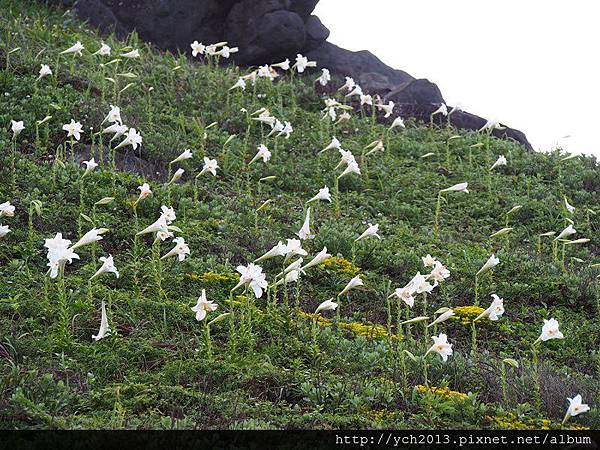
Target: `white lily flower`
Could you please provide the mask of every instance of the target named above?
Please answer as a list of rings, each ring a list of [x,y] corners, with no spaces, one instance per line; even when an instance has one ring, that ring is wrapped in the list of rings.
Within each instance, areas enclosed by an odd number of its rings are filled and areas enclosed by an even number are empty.
[[[50,65],[43,64],[42,63],[39,71],[39,75],[37,79],[37,81],[47,76],[48,76],[52,75],[52,71],[49,66]]]
[[[441,192],[460,192],[469,193],[468,188],[468,183],[465,182],[463,183],[456,184],[448,188],[446,188],[439,191]]]
[[[496,294],[492,294],[493,301],[491,305],[477,317],[474,321],[477,321],[483,318],[488,317],[491,321],[496,321],[504,314],[505,310],[503,304],[503,299]]]
[[[300,54],[298,54],[297,53],[296,62],[293,67],[296,68],[296,69],[298,73],[302,73],[304,72],[306,68],[312,67],[316,67],[316,62],[314,61],[310,61],[304,56]]]
[[[93,55],[110,56],[112,50],[110,46],[105,43],[102,43],[100,49],[96,51]]]
[[[462,105],[459,103],[457,103],[451,110],[449,113],[450,116],[456,112],[461,112],[462,110]]]
[[[107,336],[110,331],[108,324],[108,322],[106,310],[106,306],[104,301],[102,301],[101,308],[101,322],[99,330],[97,335],[92,335],[92,340],[98,341],[102,339]]]
[[[256,154],[248,164],[249,165],[250,165],[259,159],[263,158],[262,159],[264,163],[268,162],[272,155],[268,148],[265,145],[261,144],[258,149],[258,151]]]
[[[500,263],[499,257],[498,259],[495,255],[496,254],[492,254],[486,262],[480,269],[477,273],[477,275],[478,275],[492,269],[493,268]]]
[[[352,91],[345,95],[345,98],[348,98],[354,96],[360,96],[364,95],[362,88],[357,84],[358,85],[355,85]]]
[[[338,89],[338,91],[346,89],[344,90],[347,90],[349,92],[353,90],[356,85],[355,81],[350,77],[345,77],[345,84]]]
[[[167,224],[169,225],[176,220],[176,214],[174,208],[170,208],[162,204],[161,209],[161,217],[165,218]]]
[[[266,136],[269,137],[270,137],[276,134],[277,134],[277,137],[284,129],[284,125],[281,121],[277,120],[276,120],[274,124],[272,125],[272,129],[270,133]]]
[[[436,286],[437,288],[437,281],[432,284],[427,281],[428,277],[424,276],[419,271],[407,285],[405,288],[412,290],[415,294],[427,293],[431,293]]]
[[[71,251],[76,249],[99,241],[103,239],[102,235],[108,232],[108,229],[104,228],[96,229],[98,228],[93,228],[93,229],[84,234],[81,239],[80,239],[71,247]]]
[[[326,86],[331,79],[330,71],[328,69],[324,68],[322,69],[322,73],[321,75],[317,80],[322,86]]]
[[[238,266],[236,270],[240,273],[240,281],[232,290],[232,292],[244,285],[249,287],[253,292],[256,298],[261,298],[264,290],[268,285],[265,274],[262,271],[262,267],[251,263],[247,266]]]
[[[96,163],[94,158],[91,158],[91,159],[87,161],[83,161],[83,165],[84,163],[86,165],[86,169],[84,173],[84,176],[98,167],[98,163]]]
[[[112,133],[115,135],[111,138],[111,142],[123,136],[128,132],[129,128],[125,125],[119,123],[115,123],[101,131],[103,132],[101,133],[106,134]]]
[[[286,245],[286,249],[285,253],[286,259],[288,259],[296,255],[303,256],[307,256],[308,253],[301,247],[301,241],[297,239],[287,239]]]
[[[332,256],[331,254],[327,253],[327,247],[324,247],[312,260],[302,267],[303,272],[304,271],[308,269],[319,265]]]
[[[72,241],[64,239],[63,240],[62,233],[57,233],[55,237],[51,239],[46,239],[44,245],[48,249],[47,256],[50,277],[54,279],[58,276],[59,270],[65,266],[67,262],[71,264],[73,259],[79,259],[79,255],[73,252],[73,249],[69,247]]]
[[[157,233],[161,232],[168,233],[168,224],[166,219],[162,214],[158,220],[141,231],[136,234],[138,236],[146,234]]]
[[[267,252],[265,254],[258,258],[254,261],[255,263],[272,258],[280,256],[285,256],[287,249],[286,245],[281,242],[283,241],[279,241],[278,243]]]
[[[553,318],[548,320],[544,319],[544,323],[542,329],[541,335],[539,337],[535,342],[543,341],[543,342],[554,339],[563,339],[564,337],[563,333],[559,331],[559,325],[557,320]]]
[[[506,128],[500,124],[500,122],[495,119],[489,119],[479,131],[487,131],[491,133],[495,130],[503,130]]]
[[[382,103],[379,103],[376,105],[379,110],[385,112],[385,114],[384,118],[387,118],[391,116],[393,112],[395,105],[394,101],[389,101],[387,105]]]
[[[361,172],[359,167],[357,163],[355,162],[351,162],[351,163],[347,165],[346,169],[338,176],[338,179],[348,174],[353,173],[360,175],[361,175]]]
[[[303,259],[302,257],[301,257],[291,263],[286,267],[285,267],[283,271],[276,275],[276,277],[279,277],[284,275],[292,271],[300,271],[304,260]]]
[[[431,255],[427,254],[426,256],[421,258],[425,267],[432,267],[436,264],[437,260],[433,257]]]
[[[573,214],[575,210],[575,206],[574,208],[571,204],[570,205],[566,197],[565,195],[564,200],[565,207],[570,214]]]
[[[275,283],[275,286],[278,286],[282,284],[287,284],[297,282],[299,278],[301,273],[300,270],[296,269],[292,269],[290,270],[285,272],[285,277],[279,280]],[[302,262],[302,258],[300,258],[300,262]]]
[[[395,128],[405,128],[405,125],[403,119],[399,116],[395,118],[391,125],[389,129],[391,130]]]
[[[257,71],[255,70],[246,75],[240,77],[240,79],[244,80],[243,90],[245,90],[246,83],[249,81],[254,85],[256,81],[257,75]],[[239,87],[243,87],[241,86],[236,86]]]
[[[272,81],[274,80],[274,76],[269,65],[265,64],[265,65],[259,67],[257,71],[257,76],[260,78],[266,78]]]
[[[190,46],[192,50],[192,57],[196,57],[205,53],[206,46],[196,40],[196,41],[190,44]]]
[[[120,56],[122,57],[131,59],[138,58],[140,57],[140,53],[138,49],[134,49],[126,53],[121,54]]]
[[[309,200],[308,199],[307,203],[311,203],[311,202],[320,200],[327,201],[331,203],[332,199],[329,188],[326,185],[323,189],[322,187],[317,194]]]
[[[338,295],[338,297],[342,296],[343,295],[349,291],[360,286],[364,286],[364,284],[360,276],[355,276],[357,277],[352,278],[344,288]]]
[[[311,208],[309,207],[308,206],[305,219],[303,225],[300,230],[296,233],[300,238],[300,239],[305,240],[313,239],[316,236],[310,232],[310,220]]]
[[[125,139],[114,149],[116,150],[126,146],[131,145],[134,150],[137,149],[138,145],[141,145],[143,141],[141,134],[137,132],[135,128],[131,128],[127,131]]]
[[[228,59],[231,55],[231,54],[239,52],[239,48],[237,47],[230,47],[226,45],[224,46],[223,46],[221,50],[214,53],[214,55],[222,57],[226,59]]]
[[[328,150],[333,149],[341,150],[342,149],[340,141],[335,137],[333,137],[330,144],[321,150],[319,153],[322,153]]]
[[[82,132],[83,134],[83,128],[80,122],[76,122],[72,119],[70,120],[72,121],[68,124],[63,125],[62,129],[67,132],[67,137],[73,137],[78,141],[80,140],[81,134]]]
[[[285,71],[289,70],[290,66],[290,60],[286,58],[286,60],[282,62],[273,64],[272,63],[271,67],[279,68]]]
[[[174,238],[174,233],[170,231],[168,227],[157,231],[156,235],[156,239],[158,239],[163,242],[167,240],[167,239]]]
[[[191,310],[196,313],[196,320],[200,321],[204,320],[208,313],[213,312],[218,309],[218,305],[211,301],[207,300],[205,289],[203,289],[200,297],[198,298],[197,303]]]
[[[67,49],[61,52],[60,54],[75,54],[78,56],[82,56],[82,51],[84,47],[79,40],[76,43]]]
[[[450,277],[450,272],[440,261],[436,261],[432,270],[430,274],[429,273],[429,278],[433,279],[436,282],[441,282]]]
[[[361,106],[366,104],[367,105],[372,106],[373,104],[373,99],[371,95],[367,94],[368,95],[362,94],[360,96],[360,102]]]
[[[289,139],[290,136],[293,131],[293,128],[290,122],[285,120],[283,129],[281,129],[277,136],[278,137],[285,134],[285,139]]]
[[[110,105],[110,109],[111,108],[109,112],[103,121],[103,123],[105,122],[122,124],[121,113],[120,107],[114,105]]]
[[[444,116],[448,116],[448,114],[447,105],[444,103],[442,103],[438,109],[434,111],[431,115],[433,116],[438,114],[442,114]]]
[[[11,231],[8,225],[4,225],[0,224],[0,238],[2,238],[4,237]]]
[[[277,120],[275,117],[271,116],[269,111],[265,109],[257,116],[259,117],[253,117],[252,119],[262,123],[264,123],[272,127],[274,127],[275,124]]]
[[[120,275],[114,263],[114,260],[112,254],[107,257],[102,257],[98,259],[103,263],[99,270],[90,278],[90,281],[94,279],[104,273],[114,273],[117,279]]]
[[[433,322],[427,325],[427,327],[429,327],[443,322],[447,320],[451,317],[455,315],[453,310],[452,309],[448,309],[437,317]]]
[[[344,111],[343,113],[339,115],[339,118],[337,122],[336,121],[336,125],[344,121],[350,120],[352,116],[350,114],[348,111]]]
[[[375,141],[375,144],[372,149],[368,152],[367,152],[365,156],[370,156],[370,155],[379,151],[381,152],[385,151],[385,148],[382,140],[377,140],[379,141]]]
[[[582,396],[578,394],[573,398],[566,398],[569,402],[569,406],[566,413],[565,417],[562,423],[564,424],[570,417],[574,417],[578,415],[589,411],[590,409],[589,405],[583,403]]]
[[[559,240],[564,239],[571,235],[576,234],[576,230],[574,228],[571,224],[561,231],[561,232],[555,239],[555,240]]]
[[[239,78],[237,81],[229,90],[233,90],[239,88],[243,90],[241,91],[245,91],[246,89],[246,82],[244,78]]]
[[[183,151],[178,157],[171,161],[171,165],[172,164],[185,160],[190,159],[193,157],[192,151],[189,149],[187,149]]]
[[[368,223],[368,227],[359,237],[355,239],[355,243],[365,238],[372,236],[376,236],[380,241],[382,238],[378,233],[379,229],[379,225],[377,224],[374,225],[370,223]]]
[[[178,237],[173,240],[174,244],[175,242],[175,247],[162,257],[160,258],[163,259],[176,256],[179,261],[185,261],[186,256],[190,254],[190,250],[189,246],[185,242],[184,238]]]
[[[4,216],[7,217],[14,217],[15,213],[15,207],[8,201],[1,204],[0,205],[0,217]]]
[[[500,155],[496,161],[491,167],[490,170],[492,170],[498,167],[507,165],[507,161],[504,155]]]
[[[394,292],[390,295],[390,297],[395,296],[399,298],[401,300],[411,308],[414,306],[414,296],[413,298],[414,291],[409,287],[406,287],[402,288],[396,288]]]
[[[216,159],[211,159],[207,157],[203,157],[204,163],[204,165],[202,170],[199,175],[199,176],[205,174],[203,173],[209,172],[214,176],[216,176],[216,171],[219,167]]]
[[[149,196],[153,194],[150,187],[148,183],[143,183],[142,185],[138,186],[137,190],[141,190],[137,201],[139,202],[139,201],[143,200]]]
[[[11,130],[13,134],[13,138],[16,138],[21,132],[25,128],[24,123],[23,121],[19,121],[11,120]]]
[[[338,305],[339,304],[333,301],[334,299],[332,298],[330,299],[325,301],[320,304],[316,309],[314,314],[316,314],[322,311],[331,311],[337,309]]]
[[[425,356],[431,352],[435,352],[439,354],[444,362],[446,362],[448,358],[453,353],[452,344],[447,343],[447,335],[443,333],[440,333],[439,336],[432,336],[434,343],[426,353]]]

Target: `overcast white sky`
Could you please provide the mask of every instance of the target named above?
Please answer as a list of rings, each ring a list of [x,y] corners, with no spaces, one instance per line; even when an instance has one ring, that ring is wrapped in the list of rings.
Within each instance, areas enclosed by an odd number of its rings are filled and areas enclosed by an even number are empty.
[[[557,143],[570,152],[600,154],[600,23],[600,0],[588,0],[320,0],[315,13],[331,31],[330,41],[350,50],[369,50],[390,66],[401,69],[418,78],[427,78],[439,86],[449,106],[460,102],[465,110],[489,118],[493,118],[525,132],[535,149],[546,150],[556,147]]]

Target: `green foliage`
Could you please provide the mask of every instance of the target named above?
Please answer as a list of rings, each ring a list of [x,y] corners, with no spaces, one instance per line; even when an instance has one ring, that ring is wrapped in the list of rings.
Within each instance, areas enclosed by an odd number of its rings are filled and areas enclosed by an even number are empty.
[[[132,35],[126,43],[106,36],[115,58],[127,47],[140,49],[142,58],[115,63],[94,54],[103,39],[68,16],[37,3],[0,0],[0,123],[8,126],[0,132],[0,203],[9,200],[16,208],[16,216],[0,218],[12,231],[0,241],[0,428],[233,428],[457,428],[529,426],[558,427],[568,405],[566,399],[580,393],[593,411],[569,421],[569,425],[599,427],[600,311],[598,276],[600,170],[592,156],[565,160],[559,150],[546,154],[532,153],[514,143],[456,129],[408,124],[405,130],[391,130],[357,114],[337,126],[322,118],[323,98],[312,86],[312,75],[278,78],[274,83],[260,79],[245,92],[228,90],[245,71],[187,60],[185,56],[159,52]],[[292,284],[255,301],[247,295],[229,296],[239,279],[236,267],[255,260],[281,240],[294,237],[304,221],[306,202],[324,185],[334,188],[339,158],[336,149],[319,154],[334,135],[357,156],[363,175],[342,177],[339,184],[340,214],[327,202],[312,203],[312,231],[317,237],[302,244],[311,258],[326,245],[333,257]],[[388,295],[424,269],[420,258],[428,253],[443,261],[452,275],[427,298],[429,314],[441,307],[462,307],[456,317],[439,325],[454,347],[455,354],[444,364],[436,354],[426,357],[430,389],[423,390],[423,355],[432,342],[422,323],[397,329],[406,311]],[[193,254],[183,262],[163,260],[159,269],[162,292],[157,291],[151,237],[134,238],[135,233],[155,221],[164,203],[177,209],[177,223]],[[64,286],[48,277],[43,241],[59,232],[74,241],[93,226],[110,229],[101,242],[77,250],[81,259],[67,266]],[[97,135],[110,104],[120,105],[124,123],[142,132],[142,149],[117,152],[115,171],[106,136]],[[502,263],[478,280],[479,304],[486,308],[494,292],[505,299],[506,313],[499,322],[482,321],[477,324],[477,355],[471,355],[475,273],[494,251]],[[247,116],[263,106],[295,127],[290,139],[267,137],[268,130]],[[341,322],[311,314],[322,301],[332,298],[357,274],[366,282],[364,288],[339,297]],[[195,322],[192,309],[203,288],[219,308],[209,319],[229,311],[234,314],[210,326],[210,341],[206,340],[206,322]],[[537,371],[532,366],[531,345],[539,335],[543,319],[556,317],[566,338],[540,345]],[[553,247],[553,237],[539,237],[549,231],[560,232],[571,221],[588,244]],[[432,235],[438,190],[468,180],[470,194],[449,193],[442,199],[439,240]],[[177,166],[186,169],[181,183],[166,186],[167,164],[188,147],[195,156]],[[73,155],[62,126],[73,118],[84,123],[84,134]],[[99,267],[98,257],[112,254],[122,277],[105,276],[87,283]],[[102,300],[107,303],[111,335],[96,342]],[[508,393],[503,399],[499,370],[505,357],[519,361],[519,367],[506,369]],[[270,162],[247,165],[262,142],[274,153]],[[198,177],[205,156],[218,159],[218,175]],[[102,165],[82,179],[81,163],[92,151]],[[284,268],[281,257],[262,262],[269,281]],[[383,240],[369,238],[353,243],[370,223],[378,223]],[[80,58],[58,54],[79,39],[87,49]],[[364,146],[381,137],[386,150],[363,158]],[[24,119],[26,128],[14,143],[7,123]],[[151,184],[154,195],[133,206],[143,181]],[[36,81],[40,64],[49,64],[56,75]],[[491,173],[489,168],[501,153],[509,164]],[[418,296],[411,318],[424,312],[423,296]],[[536,405],[532,385],[539,379],[542,406]],[[146,167],[143,173],[122,162],[126,157]],[[507,236],[489,238],[504,226],[514,228]],[[572,216],[564,210],[564,196],[577,208]],[[169,241],[159,247],[162,255],[172,247]],[[506,217],[515,204],[523,207]]]

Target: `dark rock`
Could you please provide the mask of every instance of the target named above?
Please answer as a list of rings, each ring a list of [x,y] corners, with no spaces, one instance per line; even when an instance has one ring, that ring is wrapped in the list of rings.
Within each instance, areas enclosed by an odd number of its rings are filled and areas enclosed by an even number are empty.
[[[307,53],[309,59],[317,61],[319,68],[328,68],[332,74],[342,77],[345,76],[350,76],[367,91],[384,94],[392,90],[396,87],[408,81],[414,80],[414,78],[404,71],[394,69],[386,65],[370,52],[366,51],[353,52],[339,47],[329,42],[325,42]],[[370,82],[375,80],[375,85],[371,87]]]
[[[351,52],[328,42],[329,31],[313,13],[319,0],[78,0],[73,9],[78,16],[104,31],[113,31],[122,38],[129,32],[135,30],[143,40],[151,42],[163,49],[183,51],[189,53],[189,44],[195,40],[208,44],[226,40],[232,46],[239,46],[239,52],[233,56],[234,63],[245,65],[255,65],[278,62],[286,58],[294,59],[297,53],[301,53],[318,63],[318,68],[327,68],[336,77],[350,76],[368,93],[381,95],[386,101],[394,101],[400,114],[405,118],[413,117],[426,123],[430,122],[430,115],[444,100],[439,88],[428,80],[415,78],[403,71],[391,68],[368,51]],[[478,130],[485,124],[485,119],[466,112],[455,112],[451,117],[452,124],[458,128]],[[516,140],[531,149],[524,133],[508,128],[502,131],[494,131],[495,136]],[[70,4],[73,0],[50,0],[55,4]]]
[[[295,12],[300,15],[303,19],[307,19],[311,15],[319,1],[320,0],[291,0],[290,10]]]
[[[240,52],[235,58],[236,62],[242,64],[258,64],[278,61],[299,52],[304,48],[306,40],[306,30],[302,18],[295,12],[284,9],[286,1],[280,0],[268,0],[260,2],[253,0],[245,0],[233,6],[226,19],[224,39],[240,48]]]
[[[306,31],[306,43],[304,49],[301,49],[305,52],[312,50],[320,45],[326,41],[329,36],[330,32],[328,28],[324,26],[318,17],[313,15],[308,18],[305,23]]]
[[[390,92],[385,97],[386,101],[393,101],[398,104],[434,104],[439,105],[445,102],[438,86],[425,79],[413,79],[402,84],[397,88]]]
[[[156,164],[148,160],[139,157],[134,150],[129,148],[119,150],[115,152],[115,167],[122,172],[128,172],[138,174],[142,176],[164,182],[167,181],[168,174],[165,169],[163,163]],[[75,154],[74,161],[79,165],[93,157],[99,164],[100,160],[100,148],[97,146],[87,146]],[[110,149],[104,146],[102,149],[104,165],[109,167],[112,163],[110,156]]]
[[[487,121],[480,117],[470,113],[461,111],[458,111],[450,115],[451,124],[457,128],[476,130],[481,129]],[[492,134],[498,138],[511,139],[525,146],[530,149],[532,148],[524,133],[518,130],[507,127],[505,130],[494,130]],[[507,125],[501,124],[503,126]]]

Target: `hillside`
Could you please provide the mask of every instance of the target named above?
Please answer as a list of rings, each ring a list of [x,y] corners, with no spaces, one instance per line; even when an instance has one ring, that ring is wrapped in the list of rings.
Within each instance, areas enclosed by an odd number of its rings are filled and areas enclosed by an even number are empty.
[[[0,0],[0,205],[6,202],[0,222],[11,230],[0,238],[0,428],[319,428],[560,428],[571,399],[579,393],[592,410],[568,419],[564,427],[600,427],[600,327],[599,256],[600,170],[592,157],[534,153],[510,141],[496,139],[485,132],[467,132],[406,121],[404,128],[374,121],[370,107],[338,108],[335,123],[322,113],[328,96],[349,105],[335,78],[325,88],[315,81],[321,74],[274,68],[277,78],[248,79],[246,89],[229,89],[251,70],[217,66],[215,56],[204,62],[157,51],[131,35],[127,42],[101,37],[61,11],[12,0]],[[52,278],[47,272],[57,232],[74,243],[91,229],[108,229],[99,240],[72,250],[78,255]],[[269,287],[257,298],[260,275],[250,287],[239,286],[238,266],[247,266],[282,241],[301,239],[305,254],[287,245],[288,254],[259,261]],[[163,204],[176,214],[169,231],[189,245],[189,254],[162,259],[177,243],[136,234],[157,221]],[[115,149],[124,138],[98,133],[110,125],[111,104],[120,107],[121,121],[141,134],[142,144]],[[260,107],[293,128],[288,137],[258,120]],[[538,341],[545,320],[556,319],[565,338]],[[488,316],[472,321],[492,304],[492,293],[503,299],[505,312],[495,321]],[[329,146],[334,137],[354,155],[361,173],[340,174],[354,163]],[[193,309],[203,292],[218,307],[199,322]],[[453,353],[444,361],[431,346],[440,333],[446,334]],[[73,121],[82,123],[81,138],[68,137],[62,126]],[[119,273],[94,275],[110,254]],[[333,199],[306,203],[327,185]],[[298,272],[323,249],[332,256]],[[314,314],[317,307],[330,298],[340,306]],[[79,41],[85,47],[80,54],[59,54]],[[205,157],[217,160],[216,176],[205,170]],[[413,276],[432,272],[428,254],[440,262],[427,280]],[[414,302],[412,307],[393,293],[402,287]],[[272,157],[253,159],[261,144],[268,148]],[[100,166],[86,172],[83,162],[93,156]],[[476,275],[493,254],[500,263]],[[153,194],[138,201],[142,184],[147,182]],[[355,276],[364,284],[339,295]],[[378,234],[358,239],[372,224],[378,224]],[[310,206],[310,236],[301,232]],[[23,121],[24,130],[13,133],[10,120]],[[53,73],[38,79],[41,65],[46,63]],[[188,148],[193,157],[169,164]],[[103,303],[110,334],[101,329]],[[166,183],[181,167],[185,172],[175,183]],[[96,54],[104,41],[113,55]],[[571,224],[577,234],[557,237]],[[455,315],[432,325],[447,309]],[[285,278],[277,275],[301,257]],[[490,169],[501,154],[508,164]],[[458,184],[457,191],[439,192]]]

